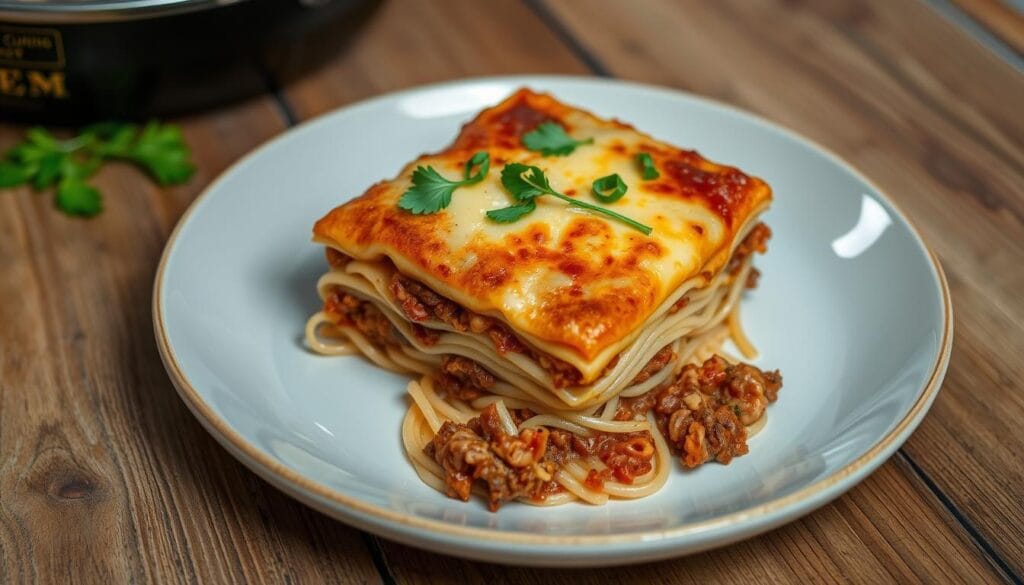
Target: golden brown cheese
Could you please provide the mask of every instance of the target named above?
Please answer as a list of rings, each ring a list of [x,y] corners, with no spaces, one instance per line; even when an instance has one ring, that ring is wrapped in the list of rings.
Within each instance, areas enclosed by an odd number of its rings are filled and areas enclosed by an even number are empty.
[[[390,258],[400,271],[474,311],[502,318],[531,342],[578,367],[590,382],[665,299],[685,280],[702,275],[709,278],[724,266],[739,231],[771,201],[769,185],[732,167],[711,163],[694,151],[675,148],[616,120],[603,120],[587,112],[564,105],[548,95],[522,89],[465,125],[452,146],[435,154],[424,155],[404,168],[395,179],[374,184],[366,193],[330,212],[314,226],[314,240],[362,260]],[[542,167],[554,189],[594,204],[590,186],[595,178],[617,172],[629,187],[625,197],[607,207],[654,228],[649,237],[621,223],[567,205],[551,196],[538,199],[536,211],[513,224],[499,224],[487,219],[484,212],[516,203],[500,184],[500,169],[510,161]],[[432,215],[415,215],[397,208],[398,199],[408,188],[416,165],[432,166],[447,178],[460,179],[464,163],[479,149],[490,152],[492,167],[484,181],[455,190],[450,207]],[[521,136],[546,120],[559,123],[574,139],[594,138],[593,143],[580,146],[568,156],[543,156],[522,147]],[[649,152],[662,176],[645,182],[635,158],[638,152]]]

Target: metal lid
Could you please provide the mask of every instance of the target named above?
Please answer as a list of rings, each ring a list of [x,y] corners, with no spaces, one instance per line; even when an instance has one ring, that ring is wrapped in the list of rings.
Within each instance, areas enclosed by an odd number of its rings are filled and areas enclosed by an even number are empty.
[[[208,9],[240,3],[246,0],[0,0],[0,21],[39,24],[52,24],[104,22],[156,17]]]

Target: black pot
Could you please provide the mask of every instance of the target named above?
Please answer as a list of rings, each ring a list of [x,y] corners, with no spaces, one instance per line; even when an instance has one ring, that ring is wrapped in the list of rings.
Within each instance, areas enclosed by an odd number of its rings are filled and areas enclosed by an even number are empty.
[[[378,3],[370,0],[5,0],[0,0],[0,119],[55,124],[79,124],[100,119],[136,119],[177,114],[268,91],[316,67],[342,46]]]

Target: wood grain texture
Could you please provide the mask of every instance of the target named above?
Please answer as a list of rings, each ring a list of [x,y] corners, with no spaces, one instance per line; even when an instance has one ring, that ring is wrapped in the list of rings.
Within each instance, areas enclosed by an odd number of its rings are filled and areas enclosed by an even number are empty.
[[[859,18],[857,6],[834,5],[823,15],[797,1],[784,6],[722,7],[696,2],[685,4],[662,1],[540,4],[537,11],[525,11],[521,6],[495,3],[499,25],[483,13],[454,11],[441,18],[413,2],[391,1],[349,53],[316,76],[286,90],[286,96],[301,119],[364,97],[351,80],[367,81],[376,93],[405,87],[410,79],[427,82],[478,74],[518,72],[534,63],[541,71],[586,72],[588,55],[578,55],[555,37],[563,25],[611,74],[692,90],[762,112],[828,145],[837,123],[858,149],[886,160],[898,131],[885,129],[877,138],[873,126],[884,126],[893,120],[871,118],[865,127],[863,107],[833,121],[830,100],[811,89],[821,75],[830,91],[845,95],[853,90],[831,88],[838,73],[828,71],[832,59],[843,67],[853,58],[845,40],[839,53],[826,52],[812,68],[797,67],[795,78],[778,77],[774,69],[797,53],[820,50],[818,45],[833,43],[831,26]],[[733,546],[727,552],[656,564],[654,572],[565,572],[550,582],[572,582],[578,578],[602,583],[606,575],[635,576],[639,582],[659,574],[665,582],[676,582],[664,574],[706,576],[722,571],[723,555],[747,557],[763,568],[765,581],[791,580],[794,575],[811,574],[823,580],[842,579],[844,575],[860,575],[869,580],[978,580],[998,575],[964,529],[905,463],[890,462],[864,485],[818,513],[779,532]],[[383,541],[384,557],[398,582],[441,579],[451,575],[455,581],[501,581],[504,569],[442,557]],[[972,109],[963,114],[979,127],[966,132],[979,140],[1003,144],[1013,152],[1011,136]],[[929,111],[914,139],[939,144],[924,124],[939,124],[941,132],[961,121],[936,122],[942,116]],[[406,16],[431,23],[399,41],[383,32],[402,28]],[[928,84],[944,86],[929,75],[953,81],[963,74],[953,65],[936,72],[918,72]],[[768,49],[748,31],[768,21],[778,29]],[[864,68],[863,56],[853,60],[866,83],[892,85],[885,75]],[[945,169],[954,160],[960,173],[966,149],[936,154],[927,155],[945,157],[931,167]],[[1000,168],[1001,174],[984,181],[999,181],[985,192],[1012,189],[1016,175]],[[1003,121],[1013,125],[1011,108],[1003,101],[979,97],[991,102]],[[872,491],[914,495],[893,506],[891,501],[868,496]],[[545,580],[548,572],[521,571],[506,579]],[[481,48],[499,43],[503,54],[500,68]],[[995,78],[1007,76],[998,62],[985,60]],[[906,526],[921,526],[922,540],[908,538]],[[521,32],[496,43],[489,42],[507,29]],[[914,94],[897,107],[918,108]],[[732,568],[726,575],[748,578],[742,568]],[[477,51],[466,51],[467,35],[476,42]],[[982,226],[992,219],[990,214],[975,221]],[[537,13],[558,18],[546,23]],[[871,91],[866,87],[856,89],[856,96]],[[929,25],[946,26],[936,17]],[[1007,276],[1020,277],[1020,271],[1010,270]],[[886,53],[899,54],[894,47],[885,47]],[[976,198],[966,194],[967,203],[976,204]],[[899,109],[886,117],[903,117]],[[883,31],[873,32],[885,43]]]
[[[366,28],[352,42],[349,50],[317,73],[286,88],[284,93],[299,119],[307,119],[349,103],[381,93],[428,83],[473,76],[537,73],[586,74],[587,70],[525,5],[515,1],[485,2],[458,2],[458,9],[439,10],[431,3],[406,0],[390,0],[383,4]]]
[[[985,582],[1019,579],[1024,570],[1024,466],[1019,457],[1024,441],[1014,421],[1024,414],[1024,221],[1023,79],[920,2],[640,0],[636,1],[460,2],[447,11],[416,0],[388,0],[331,65],[281,91],[302,120],[379,93],[450,78],[517,73],[607,73],[698,92],[763,114],[830,147],[874,179],[912,216],[941,257],[950,278],[957,320],[953,362],[934,409],[901,452],[863,483],[819,512],[758,538],[688,558],[634,567],[579,572],[517,569],[431,554],[363,535],[287,498],[241,467],[205,433],[176,396],[156,354],[148,305],[159,252],[175,221],[204,185],[245,152],[285,127],[271,96],[181,121],[201,169],[187,186],[161,191],[128,166],[112,166],[97,176],[109,209],[94,221],[71,220],[54,211],[48,198],[23,191],[0,194],[0,582],[388,582],[545,583],[822,582]],[[18,128],[0,127],[0,151],[13,140]]]
[[[1024,53],[1024,15],[1005,0],[953,0],[954,4],[979,23],[986,27],[1004,42],[1019,53]]]
[[[380,582],[360,533],[321,516],[272,489],[238,464],[205,432],[180,401],[163,370],[153,339],[150,311],[152,281],[163,244],[181,213],[202,187],[238,157],[284,128],[272,100],[261,99],[213,114],[180,121],[200,169],[186,186],[162,191],[133,168],[115,164],[101,170],[94,182],[105,194],[106,212],[88,222],[59,214],[48,195],[35,195],[23,189],[0,196],[0,583],[69,582],[94,583],[163,582],[221,583],[301,581]],[[20,131],[0,127],[0,150],[8,147]]]
[[[1016,428],[1024,413],[1024,207],[1024,78],[923,4],[911,2],[770,2],[669,3],[651,1],[629,6],[609,0],[583,7],[573,2],[551,2],[551,9],[611,71],[619,75],[688,89],[740,105],[801,132],[838,153],[870,177],[910,215],[940,257],[949,278],[956,315],[954,349],[946,382],[931,413],[904,449],[1019,576],[1024,572],[1024,461],[1008,454],[1024,450],[1024,435]],[[636,23],[628,31],[614,25],[629,17]]]
[[[904,502],[924,502],[930,499],[926,488],[907,479],[909,470],[898,462],[886,465],[848,495],[811,516],[753,540],[681,559],[593,571],[513,568],[487,563],[473,563],[436,555],[386,542],[385,557],[397,582],[420,584],[446,582],[481,584],[526,583],[651,583],[674,584],[699,583],[817,583],[850,581],[862,583],[908,582],[967,583],[997,582],[996,576],[978,555],[956,553],[964,548],[962,536],[938,507],[904,506]]]

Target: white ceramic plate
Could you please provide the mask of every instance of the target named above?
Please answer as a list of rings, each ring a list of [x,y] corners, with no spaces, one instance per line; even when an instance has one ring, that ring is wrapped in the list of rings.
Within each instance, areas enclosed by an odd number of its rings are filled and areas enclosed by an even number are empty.
[[[321,511],[382,536],[440,552],[507,563],[588,566],[644,561],[702,550],[754,535],[805,514],[849,489],[889,457],[918,425],[937,393],[949,357],[952,321],[949,297],[940,266],[908,222],[870,182],[834,156],[790,132],[734,108],[675,91],[606,80],[557,77],[524,77],[466,80],[387,95],[343,109],[289,131],[235,164],[194,203],[169,240],[155,283],[154,316],[157,340],[170,377],[196,417],[230,452],[271,483]],[[319,306],[314,284],[325,267],[321,248],[310,243],[311,224],[325,212],[382,178],[389,178],[418,153],[444,148],[468,118],[525,84],[602,115],[618,117],[653,135],[766,179],[777,197],[765,219],[775,232],[767,255],[758,259],[764,278],[745,302],[743,316],[748,333],[763,352],[759,363],[783,371],[785,384],[764,431],[751,440],[750,453],[727,466],[709,464],[689,473],[678,467],[663,490],[650,498],[595,507],[578,504],[553,509],[511,504],[492,514],[481,503],[453,501],[421,484],[399,443],[406,380],[355,357],[327,358],[306,351],[301,342],[304,320]]]

